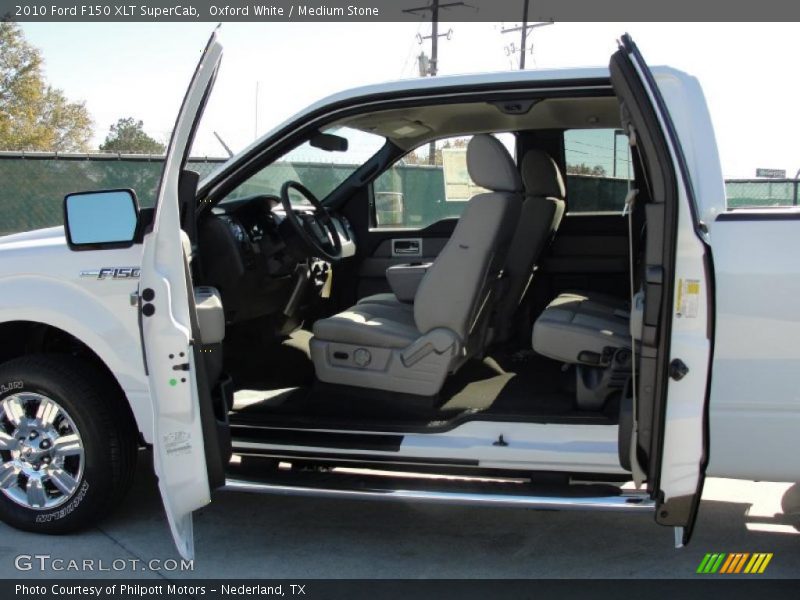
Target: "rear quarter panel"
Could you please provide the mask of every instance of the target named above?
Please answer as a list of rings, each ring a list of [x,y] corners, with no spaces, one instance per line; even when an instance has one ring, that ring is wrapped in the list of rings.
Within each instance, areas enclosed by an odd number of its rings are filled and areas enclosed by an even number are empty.
[[[711,234],[716,280],[716,337],[710,401],[710,457],[708,475],[720,477],[797,482],[800,478],[800,211],[789,209],[775,209],[768,211],[737,211],[717,218]]]

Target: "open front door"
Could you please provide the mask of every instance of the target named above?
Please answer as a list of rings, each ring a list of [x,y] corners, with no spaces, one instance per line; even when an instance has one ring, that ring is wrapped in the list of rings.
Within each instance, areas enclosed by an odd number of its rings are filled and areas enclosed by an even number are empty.
[[[181,107],[169,145],[160,184],[152,229],[144,238],[139,294],[141,328],[154,415],[154,464],[164,505],[177,548],[184,558],[191,559],[194,553],[192,521],[192,512],[208,503],[215,478],[208,468],[220,460],[213,443],[214,433],[208,422],[213,416],[202,360],[196,342],[197,328],[193,318],[194,302],[188,265],[191,249],[181,228],[179,183],[197,124],[212,86],[223,50],[214,33],[206,46]]]
[[[621,103],[622,124],[630,138],[640,190],[634,202],[643,202],[647,224],[640,291],[644,294],[641,334],[635,346],[639,366],[629,458],[635,475],[637,466],[657,504],[656,521],[676,528],[676,546],[688,543],[699,507],[707,461],[707,414],[709,374],[713,335],[712,306],[713,296],[710,254],[696,210],[693,181],[699,174],[688,167],[685,150],[693,157],[692,168],[704,165],[698,158],[709,158],[704,168],[711,169],[718,157],[695,157],[693,147],[683,148],[680,141],[691,141],[688,124],[709,120],[705,103],[697,81],[685,74],[666,69],[650,70],[629,35],[622,38],[619,49],[611,58],[610,68],[612,83]]]

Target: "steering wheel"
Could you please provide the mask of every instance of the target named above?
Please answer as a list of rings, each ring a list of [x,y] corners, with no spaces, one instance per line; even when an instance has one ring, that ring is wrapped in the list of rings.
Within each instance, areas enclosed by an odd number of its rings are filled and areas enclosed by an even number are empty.
[[[300,238],[309,255],[333,262],[339,261],[342,257],[342,246],[339,233],[328,211],[309,189],[300,183],[295,181],[289,180],[282,185],[280,193],[281,202],[285,212],[287,221],[291,224]],[[292,206],[289,193],[293,189],[300,193],[315,209],[314,214],[297,214]]]

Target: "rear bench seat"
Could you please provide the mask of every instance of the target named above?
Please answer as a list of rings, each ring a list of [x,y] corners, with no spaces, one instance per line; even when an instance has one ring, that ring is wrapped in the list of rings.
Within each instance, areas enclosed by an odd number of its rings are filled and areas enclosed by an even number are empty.
[[[634,298],[635,309],[632,316],[629,303],[615,297],[596,293],[568,292],[560,295],[551,302],[535,322],[532,335],[532,347],[537,353],[569,365],[574,365],[576,380],[575,397],[577,408],[585,410],[598,410],[603,408],[612,396],[617,395],[621,398],[630,398],[625,391],[631,379],[632,370],[631,333],[640,340],[644,293],[638,292]]]
[[[593,366],[601,364],[601,358],[605,348],[631,348],[630,306],[627,301],[603,294],[575,292],[567,292],[558,296],[549,304],[536,321],[533,328],[532,340],[533,350],[542,355],[569,364],[580,364]]]

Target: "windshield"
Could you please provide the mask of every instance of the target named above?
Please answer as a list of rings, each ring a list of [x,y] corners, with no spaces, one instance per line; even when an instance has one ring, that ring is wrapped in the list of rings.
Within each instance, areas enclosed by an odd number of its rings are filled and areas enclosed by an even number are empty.
[[[314,147],[307,141],[292,150],[261,170],[237,187],[223,199],[222,203],[260,194],[279,195],[282,185],[289,180],[297,181],[307,187],[320,201],[327,196],[385,144],[385,137],[346,127],[331,127],[321,133],[332,134],[347,139],[347,149],[343,151],[329,151]],[[300,207],[311,206],[296,192],[291,190],[290,195],[293,205]]]

